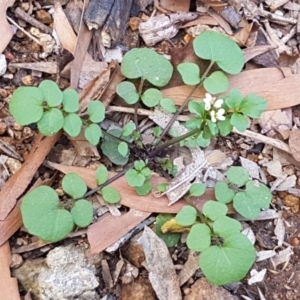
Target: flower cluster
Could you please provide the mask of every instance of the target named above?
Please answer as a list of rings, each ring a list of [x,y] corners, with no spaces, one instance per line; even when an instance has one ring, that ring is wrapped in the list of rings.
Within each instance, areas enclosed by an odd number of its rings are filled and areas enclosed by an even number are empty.
[[[225,115],[224,117],[225,111],[222,107],[224,101],[222,100],[224,99],[216,99],[216,97],[212,97],[212,95],[206,92],[205,97],[203,100],[205,104],[205,110],[210,112],[211,121],[215,123],[217,120],[224,121],[225,119]]]

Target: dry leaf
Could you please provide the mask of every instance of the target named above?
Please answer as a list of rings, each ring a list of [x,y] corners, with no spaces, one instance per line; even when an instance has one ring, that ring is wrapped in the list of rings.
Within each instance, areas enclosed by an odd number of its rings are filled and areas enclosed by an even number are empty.
[[[259,272],[254,269],[250,271],[251,278],[248,281],[248,285],[251,285],[255,283],[262,282],[264,279],[267,269],[265,268],[260,271]]]
[[[188,12],[190,7],[190,0],[183,0],[179,1],[175,0],[160,0],[160,6],[170,11],[176,12],[183,11]]]
[[[290,134],[289,141],[289,145],[291,152],[293,156],[296,161],[300,162],[300,149],[299,145],[300,137],[300,129],[293,129]]]
[[[13,5],[15,1],[16,0],[1,0],[0,11],[0,26],[1,30],[0,49],[0,54],[2,53],[10,41],[14,34],[14,32],[11,26],[8,22],[6,18],[6,12],[7,8]]]
[[[178,279],[175,270],[169,251],[164,241],[157,236],[149,227],[145,227],[144,232],[142,236],[139,240],[139,242],[143,247],[146,259],[146,267],[149,273],[149,279],[156,294],[159,300],[164,300],[168,299],[177,300],[182,300],[181,292]]]
[[[180,272],[179,271],[178,278],[179,282],[180,286],[181,286],[189,280],[199,268],[199,258],[200,254],[190,250],[188,258]]]

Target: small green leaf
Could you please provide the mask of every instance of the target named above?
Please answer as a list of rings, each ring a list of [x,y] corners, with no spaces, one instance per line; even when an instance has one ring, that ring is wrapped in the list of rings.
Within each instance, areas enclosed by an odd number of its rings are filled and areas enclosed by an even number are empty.
[[[120,202],[121,198],[121,196],[119,192],[114,188],[110,186],[106,186],[101,189],[101,193],[104,200],[109,203],[114,204]]]
[[[268,209],[270,205],[272,199],[272,195],[268,187],[260,183],[257,183],[255,185],[252,181],[248,181],[246,185],[246,192],[257,204],[261,209]]]
[[[233,190],[229,188],[227,183],[223,182],[217,182],[215,186],[215,194],[216,198],[218,201],[226,204],[231,202],[232,201],[235,194]]]
[[[217,121],[217,125],[221,136],[225,136],[224,137],[228,135],[233,130],[233,126],[230,122],[230,118],[227,117],[224,121]]]
[[[150,179],[151,175],[151,172],[150,168],[146,167],[144,168],[139,172],[147,179]]]
[[[185,123],[185,127],[188,129],[195,129],[198,128],[199,130],[203,122],[203,119],[200,117],[194,117],[196,118],[192,118]]]
[[[144,176],[138,172],[138,171],[134,169],[130,169],[125,173],[125,177],[129,186],[134,187],[139,187],[143,185],[145,181],[145,176]]]
[[[221,237],[226,239],[227,238],[233,235],[240,233],[242,229],[242,226],[240,222],[232,218],[230,218],[226,216],[223,216],[219,218],[213,223],[213,228],[214,234],[216,234]]]
[[[148,195],[151,191],[152,189],[152,185],[150,181],[151,180],[146,180],[143,185],[139,187],[135,187],[135,189],[138,195],[140,196],[144,196]]]
[[[157,126],[153,128],[153,134],[155,137],[159,137],[161,135],[162,131],[161,127]]]
[[[104,140],[101,144],[101,149],[104,155],[105,155],[109,158],[111,162],[117,165],[124,165],[128,162],[129,156],[129,152],[126,157],[124,157],[120,154],[118,150],[118,146],[119,142],[113,140],[107,136],[105,136]],[[119,137],[120,137],[122,132],[121,131],[117,129],[112,129],[114,130],[109,130],[108,133],[114,136]]]
[[[239,47],[234,41],[222,34],[214,31],[207,30],[200,34],[193,42],[194,50],[197,56],[203,59],[210,60],[217,63],[218,66],[224,71],[230,74],[236,74],[240,73],[244,65],[245,61],[244,56],[242,51]]]
[[[15,90],[9,103],[9,110],[12,115],[18,124],[23,125],[21,126],[27,125],[38,122],[42,118],[43,114],[43,96],[41,92],[38,88],[32,87],[20,87]]]
[[[136,170],[140,171],[144,168],[145,168],[146,165],[144,161],[143,160],[139,160],[134,162],[134,166]]]
[[[170,98],[164,98],[160,100],[160,104],[164,110],[165,110],[170,113],[175,113],[176,111],[176,107],[174,101]]]
[[[208,201],[204,203],[206,204],[203,205],[202,212],[206,217],[213,221],[217,220],[219,217],[224,216],[227,214],[228,210],[227,206],[223,203],[211,200]]]
[[[189,102],[188,107],[188,108],[190,112],[199,115],[197,116],[201,116],[204,117],[205,113],[205,110],[203,101],[197,101],[193,100]]]
[[[124,55],[121,66],[121,71],[124,76],[130,79],[141,78],[145,79],[155,86],[161,87],[166,85],[172,77],[173,69],[172,65],[164,56],[159,54],[152,50],[147,48],[136,48],[132,49]]]
[[[72,89],[65,89],[67,90],[63,91],[63,98],[62,102],[63,110],[68,113],[74,113],[78,111],[80,107],[79,106],[79,96],[76,90]]]
[[[73,220],[71,214],[66,210],[58,208],[59,200],[57,193],[51,188],[47,186],[39,186],[39,187],[28,193],[24,197],[20,208],[24,225],[30,233],[39,237],[47,242],[56,242],[66,237],[72,230],[74,226]]]
[[[176,67],[181,75],[183,82],[188,85],[196,85],[200,83],[200,69],[198,65],[194,63],[189,62],[185,62],[180,64]]]
[[[176,218],[175,218],[177,223],[182,226],[190,226],[194,224],[196,220],[197,216],[197,211],[194,207],[189,205],[184,205],[181,210],[177,213]]]
[[[93,208],[92,204],[88,201],[83,199],[76,201],[72,209],[71,210],[71,214],[73,218],[75,224],[79,227],[86,227],[91,224],[91,223],[93,219]]]
[[[204,139],[203,137],[203,133],[202,131],[198,137],[197,137],[196,141],[197,145],[203,148],[205,148],[209,145],[211,140],[209,139]]]
[[[230,91],[228,98],[225,99],[225,102],[228,107],[232,110],[234,111],[239,110],[242,100],[243,102],[243,97],[239,90],[235,88]]]
[[[101,165],[97,168],[96,172],[95,177],[96,175],[97,186],[99,186],[103,184],[108,180],[109,176],[109,174],[106,167],[104,165]]]
[[[50,110],[45,112],[42,117],[37,123],[39,131],[45,136],[49,136],[52,135],[56,133],[63,128],[64,124],[64,118],[62,113],[59,109],[55,108],[51,108]]]
[[[129,151],[128,144],[125,142],[120,142],[118,145],[118,150],[120,154],[124,157],[126,157],[128,155]]]
[[[236,211],[244,217],[250,220],[254,220],[259,216],[260,212],[260,208],[252,199],[249,195],[244,192],[238,192],[234,197],[233,201],[233,205]]]
[[[88,108],[87,111],[89,116],[89,120],[94,123],[98,123],[103,121],[105,117],[105,107],[102,102],[98,101],[94,100],[96,101],[92,101],[88,104]]]
[[[246,184],[250,177],[248,172],[245,168],[237,166],[235,166],[229,168],[226,173],[227,178],[229,181],[229,182],[234,184],[240,187]]]
[[[256,252],[253,246],[247,237],[242,234],[231,235],[228,239],[226,239],[222,247],[214,246],[207,248],[200,254],[199,264],[201,269],[210,283],[218,285],[224,285],[229,283],[236,282],[244,278],[255,261],[256,256]]]
[[[133,104],[137,103],[139,99],[139,95],[137,92],[135,87],[133,83],[127,81],[123,81],[125,82],[122,82],[117,85],[116,92],[119,96],[125,100],[127,104]]]
[[[167,246],[168,247],[174,247],[179,241],[180,237],[180,233],[168,233],[164,234],[161,230],[161,227],[168,221],[173,218],[173,215],[171,214],[160,214],[156,217],[156,221],[155,230],[156,234],[162,239],[163,239]]]
[[[201,252],[208,248],[211,244],[211,231],[210,229],[207,225],[203,224],[197,224],[193,225],[187,237],[186,243],[187,243],[188,248],[194,251]]]
[[[64,121],[63,129],[69,136],[73,137],[77,137],[80,133],[82,125],[82,121],[80,117],[75,113],[69,113],[69,114],[65,116]]]
[[[168,183],[162,183],[157,186],[157,191],[162,193],[166,191],[167,189]]]
[[[218,129],[217,124],[209,120],[206,120],[206,122],[208,126],[210,132],[213,137],[217,135],[218,131]]]
[[[189,191],[189,196],[198,197],[204,194],[206,189],[206,185],[203,183],[193,183],[190,188]]]
[[[229,82],[227,76],[221,71],[215,71],[208,77],[204,79],[203,85],[205,89],[205,90],[212,94],[217,94],[222,93],[228,90],[229,84]]]
[[[163,97],[162,96],[161,92],[157,89],[153,88],[150,88],[146,90],[141,97],[142,102],[147,106],[149,107],[153,107],[159,104],[159,103]]]
[[[94,145],[94,146],[99,144],[100,139],[102,136],[102,132],[100,126],[97,124],[93,124],[95,123],[91,124],[87,127],[86,128],[84,133],[85,137],[89,142],[90,144]]]
[[[43,95],[43,98],[47,103],[49,107],[56,107],[62,103],[63,99],[63,94],[56,83],[53,81],[49,80],[45,80],[41,82],[38,88],[40,89]]]
[[[248,125],[248,121],[247,120],[242,114],[236,112],[232,114],[230,121],[231,125],[235,126],[239,131],[243,132],[247,129]]]
[[[128,122],[130,123],[125,124],[122,130],[122,134],[121,134],[122,136],[126,136],[126,137],[131,135],[136,128],[135,124],[132,122]]]
[[[81,177],[78,174],[74,173],[69,173],[65,175],[62,181],[62,187],[64,191],[74,199],[82,197],[87,191],[87,187],[85,183]]]
[[[245,97],[241,103],[240,108],[241,112],[246,115],[252,118],[259,118],[264,110],[265,110],[267,106],[267,102],[264,98],[260,97],[255,94],[252,93]]]

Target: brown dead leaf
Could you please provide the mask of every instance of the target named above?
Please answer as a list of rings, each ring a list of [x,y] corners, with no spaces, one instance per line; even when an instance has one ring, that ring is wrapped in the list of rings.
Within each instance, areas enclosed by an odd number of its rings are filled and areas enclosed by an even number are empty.
[[[300,129],[293,129],[290,134],[289,141],[289,146],[292,154],[295,160],[298,160],[296,161],[300,162]]]
[[[10,41],[14,34],[14,32],[11,26],[7,21],[6,16],[6,12],[7,8],[13,5],[15,1],[16,0],[3,0],[1,1],[0,10],[0,26],[1,30],[0,49],[0,53],[2,53]]]
[[[99,253],[111,245],[128,232],[152,214],[149,212],[145,212],[134,209],[132,209],[128,212],[118,217],[110,215],[105,216],[95,223],[89,226],[87,234],[88,239],[90,246],[90,250],[89,254],[91,255]]]
[[[192,21],[186,23],[180,28],[187,28],[201,24],[202,25],[206,25],[217,26],[219,24],[213,17],[209,16],[201,16],[196,19]]]
[[[255,57],[262,54],[267,52],[268,51],[276,48],[275,46],[265,45],[261,46],[257,46],[249,48],[243,49],[244,56],[245,58],[245,62],[247,62],[254,58]]]
[[[235,88],[239,89],[244,96],[248,95],[250,93],[254,93],[266,99],[268,103],[267,110],[272,110],[285,108],[294,106],[300,103],[299,93],[300,95],[300,86],[298,83],[300,80],[300,75],[298,74],[293,75],[288,67],[281,70],[285,73],[286,78],[278,68],[264,68],[262,69],[256,69],[243,72],[235,76],[229,76],[230,89]],[[181,105],[185,100],[185,99],[190,93],[193,87],[189,86],[179,86],[162,90],[163,96],[167,98],[172,98],[177,105]],[[204,88],[200,88],[193,94],[192,99],[203,99],[206,92]]]
[[[18,285],[16,278],[12,278],[11,275],[10,271],[11,257],[10,247],[8,242],[7,242],[0,247],[0,267],[1,273],[0,278],[1,276],[0,285],[0,300],[19,300],[21,299],[19,294]]]
[[[5,219],[15,205],[17,200],[20,196],[25,190],[32,179],[35,173],[44,160],[46,156],[58,140],[62,133],[60,132],[52,136],[46,138],[42,141],[42,136],[43,135],[39,134],[30,152],[29,156],[22,166],[19,171],[14,174],[6,183],[2,189],[0,193],[0,220],[5,220]]]
[[[189,10],[190,4],[190,0],[183,0],[179,1],[175,0],[160,0],[160,6],[167,10],[175,12],[184,11],[188,12]]]

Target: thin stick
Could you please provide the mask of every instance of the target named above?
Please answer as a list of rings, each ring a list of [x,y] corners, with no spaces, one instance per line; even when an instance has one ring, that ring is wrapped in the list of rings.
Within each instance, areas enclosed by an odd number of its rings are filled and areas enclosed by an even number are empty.
[[[41,45],[40,41],[33,36],[29,33],[26,31],[21,27],[13,20],[10,17],[6,16],[9,21],[13,24],[20,30],[27,35],[27,36],[40,45]]]

